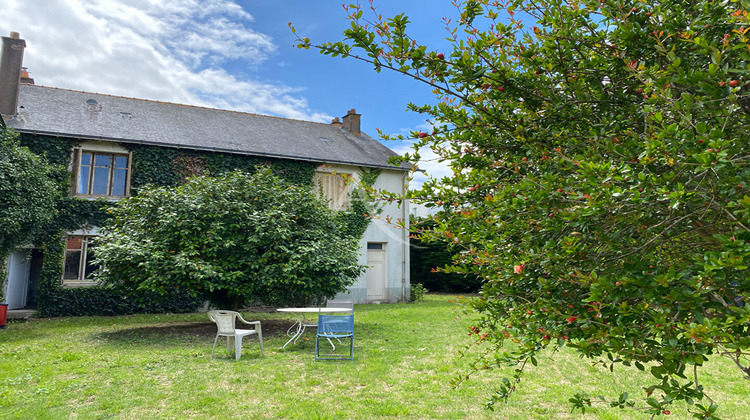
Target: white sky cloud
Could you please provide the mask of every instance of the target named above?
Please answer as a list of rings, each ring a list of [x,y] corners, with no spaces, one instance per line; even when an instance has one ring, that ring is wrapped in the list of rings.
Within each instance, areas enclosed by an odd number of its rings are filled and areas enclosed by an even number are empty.
[[[447,162],[440,162],[437,155],[431,150],[423,147],[419,151],[421,158],[418,167],[425,173],[417,172],[413,173],[413,178],[410,184],[410,188],[419,188],[428,177],[440,179],[440,178],[452,176],[452,171],[448,166]],[[397,153],[402,155],[406,153],[413,153],[412,145],[405,142],[397,145],[391,144],[386,145]]]
[[[230,74],[220,66],[230,60],[241,60],[249,66],[261,64],[274,55],[277,47],[269,36],[252,30],[253,17],[234,2],[227,0],[3,0],[3,18],[0,22],[0,30],[5,37],[11,31],[17,31],[28,42],[23,64],[29,69],[37,84],[87,91],[229,109],[313,121],[330,122],[331,116],[311,110],[299,88],[255,80],[243,75]]]

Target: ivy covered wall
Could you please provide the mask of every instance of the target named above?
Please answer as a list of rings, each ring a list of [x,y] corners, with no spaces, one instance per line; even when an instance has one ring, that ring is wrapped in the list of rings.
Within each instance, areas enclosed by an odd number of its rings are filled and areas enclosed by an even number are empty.
[[[176,312],[194,310],[201,302],[185,295],[177,294],[165,297],[141,293],[134,295],[122,290],[99,286],[75,288],[64,288],[61,284],[64,254],[64,232],[83,228],[103,225],[108,216],[107,208],[112,204],[104,200],[89,200],[70,197],[71,174],[69,170],[72,149],[80,144],[81,140],[49,136],[21,134],[21,144],[37,154],[46,157],[51,163],[59,165],[56,176],[60,182],[62,197],[58,204],[59,215],[54,222],[35,233],[35,245],[44,252],[44,261],[39,282],[38,313],[43,316],[96,315],[112,315],[143,312]],[[216,176],[235,169],[252,172],[257,164],[270,166],[276,175],[292,183],[300,185],[310,185],[318,164],[310,162],[168,148],[154,146],[123,144],[132,154],[131,193],[136,194],[139,187],[151,183],[163,186],[177,186],[191,176],[207,175]],[[367,206],[359,205],[341,216],[350,224],[349,231],[352,235],[362,236],[368,222],[363,215]]]

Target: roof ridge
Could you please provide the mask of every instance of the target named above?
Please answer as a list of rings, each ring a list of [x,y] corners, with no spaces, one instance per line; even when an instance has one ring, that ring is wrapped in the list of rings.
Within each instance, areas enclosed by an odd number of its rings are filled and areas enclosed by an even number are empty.
[[[321,122],[311,121],[299,119],[281,117],[261,114],[243,111],[239,111],[195,105],[185,104],[175,102],[163,101],[125,96],[102,93],[85,91],[81,90],[34,84],[22,84],[21,86],[41,87],[42,88],[79,93],[96,95],[114,98],[134,100],[160,104],[180,106],[190,108],[209,110],[261,117],[293,121],[329,126],[332,124]]]

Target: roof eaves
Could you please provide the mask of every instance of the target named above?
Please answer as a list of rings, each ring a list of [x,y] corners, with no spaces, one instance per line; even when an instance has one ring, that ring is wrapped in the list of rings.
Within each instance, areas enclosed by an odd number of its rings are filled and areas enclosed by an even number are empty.
[[[183,146],[175,144],[143,140],[127,139],[98,136],[89,136],[75,135],[67,133],[43,131],[38,130],[14,129],[16,132],[37,135],[45,135],[59,137],[74,138],[80,140],[92,140],[116,142],[154,146],[188,150],[205,151],[238,155],[267,157],[272,158],[295,160],[312,162],[317,163],[329,163],[342,164],[375,168],[409,171],[409,168],[387,164],[375,164],[332,159],[319,159],[301,156],[276,154],[264,152],[255,152],[212,147],[188,146]]]

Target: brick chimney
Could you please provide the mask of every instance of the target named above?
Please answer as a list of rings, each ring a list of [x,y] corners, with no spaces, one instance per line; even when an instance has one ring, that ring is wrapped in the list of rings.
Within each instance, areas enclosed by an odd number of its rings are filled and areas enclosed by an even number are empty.
[[[21,84],[28,84],[33,85],[34,83],[34,79],[30,77],[29,73],[26,67],[22,67],[20,81]]]
[[[348,111],[346,115],[342,118],[343,122],[343,128],[352,134],[358,136],[361,134],[360,127],[360,119],[361,115],[356,113],[356,111],[353,107],[352,109]]]
[[[0,114],[9,115],[14,116],[17,112],[17,106],[24,48],[26,47],[25,40],[21,39],[19,33],[15,32],[11,32],[9,37],[2,37],[2,51],[0,61]]]

